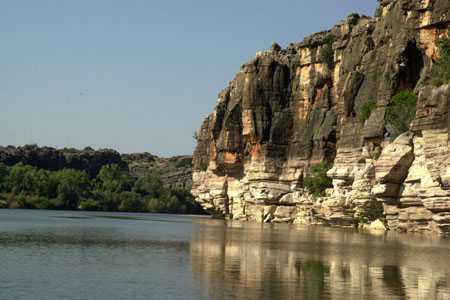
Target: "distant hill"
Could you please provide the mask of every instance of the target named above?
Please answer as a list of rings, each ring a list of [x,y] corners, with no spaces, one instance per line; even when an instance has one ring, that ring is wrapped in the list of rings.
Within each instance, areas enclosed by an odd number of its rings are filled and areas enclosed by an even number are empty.
[[[66,148],[58,149],[51,147],[40,147],[36,145],[26,145],[22,146],[0,146],[0,163],[10,166],[20,163],[34,166],[42,169],[54,171],[67,168],[85,171],[92,178],[96,177],[102,166],[112,164],[117,164],[123,169],[129,171],[132,176],[137,177],[145,176],[148,172],[158,171],[165,186],[172,189],[177,189],[190,190],[192,183],[191,177],[192,173],[191,163],[192,161],[192,156],[179,156],[167,158],[161,158],[146,152],[142,153],[123,154],[111,149],[100,149],[96,150],[89,147],[82,149]]]

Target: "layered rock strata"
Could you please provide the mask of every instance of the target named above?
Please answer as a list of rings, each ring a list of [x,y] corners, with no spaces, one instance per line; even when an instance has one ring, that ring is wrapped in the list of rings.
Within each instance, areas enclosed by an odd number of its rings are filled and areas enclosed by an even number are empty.
[[[292,43],[285,50],[275,43],[268,51],[258,52],[255,58],[243,66],[229,86],[220,93],[216,109],[203,123],[198,133],[198,144],[194,154],[193,193],[206,210],[236,219],[263,222],[291,222],[305,224],[351,225],[385,216],[388,228],[397,230],[449,232],[450,210],[448,189],[450,177],[448,142],[449,130],[448,111],[449,87],[434,88],[426,87],[426,81],[434,61],[440,56],[436,41],[447,32],[450,21],[450,3],[446,0],[425,1],[413,0],[381,1],[375,17],[352,15],[328,31],[321,32],[306,38],[300,43]],[[403,90],[410,90],[419,95],[416,117],[408,132],[394,139],[398,132],[386,121],[386,109],[394,95]],[[321,162],[333,164],[327,175],[333,180],[333,188],[328,190],[325,197],[313,197],[304,189],[303,178],[309,174],[311,166]],[[367,119],[362,119],[362,109],[368,102],[376,102],[376,107]]]
[[[143,153],[122,154],[122,159],[128,164],[129,170],[131,175],[137,178],[142,177],[153,172],[157,172],[161,174],[161,181],[165,187],[174,190],[182,190],[189,191],[192,186],[192,157],[187,155],[183,156],[176,156],[168,158],[164,158],[145,152]]]

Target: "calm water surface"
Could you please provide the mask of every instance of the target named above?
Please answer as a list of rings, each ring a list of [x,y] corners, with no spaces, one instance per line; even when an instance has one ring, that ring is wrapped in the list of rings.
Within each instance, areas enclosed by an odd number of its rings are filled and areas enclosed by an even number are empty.
[[[358,233],[350,230],[282,225],[264,225],[222,221],[201,217],[141,214],[102,213],[12,210],[0,210],[0,299],[97,299],[288,299],[450,299],[450,240],[390,234],[380,236]]]

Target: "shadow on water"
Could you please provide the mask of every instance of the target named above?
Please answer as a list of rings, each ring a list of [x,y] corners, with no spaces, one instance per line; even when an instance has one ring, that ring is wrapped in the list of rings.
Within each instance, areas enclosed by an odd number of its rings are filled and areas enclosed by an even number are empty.
[[[91,219],[91,217],[83,216],[49,216],[49,218],[60,219]]]
[[[103,237],[97,232],[96,237],[89,237],[81,235],[71,235],[54,233],[50,234],[40,234],[35,232],[30,234],[22,233],[0,233],[0,244],[3,247],[23,247],[27,246],[31,247],[35,246],[46,247],[75,246],[83,247],[102,248],[100,247],[109,248],[131,247],[137,249],[141,248],[156,249],[161,249],[177,251],[189,251],[189,242],[185,241],[163,240],[131,239],[122,239]]]

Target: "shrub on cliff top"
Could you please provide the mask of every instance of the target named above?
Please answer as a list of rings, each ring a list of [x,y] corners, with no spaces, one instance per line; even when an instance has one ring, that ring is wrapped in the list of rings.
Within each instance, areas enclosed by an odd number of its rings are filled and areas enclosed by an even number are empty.
[[[312,166],[310,170],[310,174],[304,178],[303,182],[306,189],[316,197],[321,197],[325,195],[325,190],[332,187],[332,180],[327,176],[327,172],[331,167],[331,166],[323,162]]]
[[[387,122],[391,124],[395,128],[399,134],[405,132],[409,129],[409,126],[415,116],[416,110],[417,96],[413,92],[409,91],[401,91],[393,97],[389,105],[386,110],[386,118]]]

